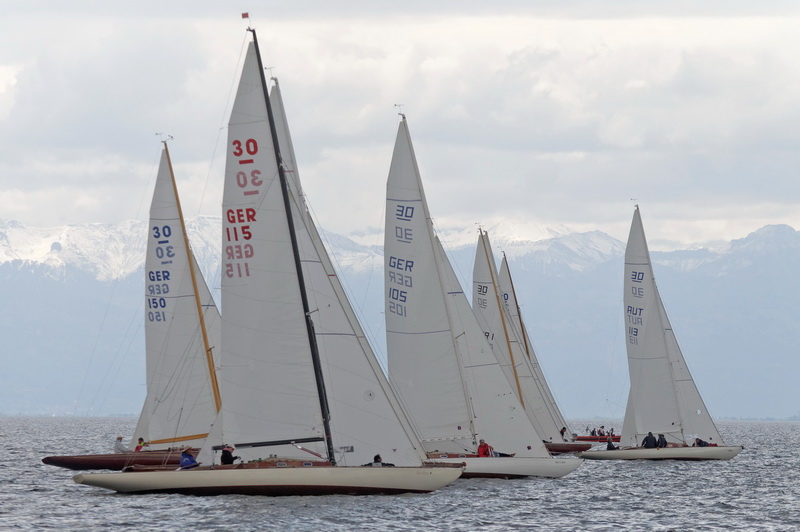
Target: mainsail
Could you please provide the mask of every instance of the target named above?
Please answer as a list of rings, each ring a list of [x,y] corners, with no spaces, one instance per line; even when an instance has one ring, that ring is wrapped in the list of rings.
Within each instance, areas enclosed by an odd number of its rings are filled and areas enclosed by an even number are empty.
[[[562,442],[560,430],[567,425],[550,392],[520,319],[515,297],[510,288],[510,275],[506,266],[507,283],[503,284],[495,267],[494,256],[488,234],[481,230],[476,251],[473,272],[473,291],[472,306],[486,337],[499,359],[512,388],[520,399],[527,415],[539,434],[546,440],[552,442]]]
[[[283,457],[310,458],[315,454],[344,465],[360,465],[378,454],[398,465],[420,465],[424,455],[359,325],[304,202],[279,87],[275,80],[268,110],[255,45],[250,44],[229,125],[228,154],[224,192],[222,305],[224,309],[221,384],[225,400],[221,418],[222,428],[214,444],[235,444],[238,454],[249,460],[276,454]],[[274,112],[276,150],[267,113]],[[312,363],[312,350],[319,352],[319,369]],[[279,174],[283,171],[287,188],[283,194]],[[307,319],[313,324],[313,334],[308,334]],[[330,429],[325,430],[326,416]]]
[[[141,437],[150,443],[150,450],[181,446],[201,446],[220,407],[220,395],[217,387],[213,357],[218,355],[220,331],[220,315],[189,246],[168,151],[165,143],[151,205],[145,265],[145,319],[147,395],[131,444]]]
[[[624,302],[626,341],[630,380],[630,389],[621,442],[625,446],[639,445],[648,432],[665,434],[667,441],[692,444],[695,437],[720,445],[724,444],[691,376],[667,315],[656,285],[651,260],[638,207],[636,205],[625,255]]]
[[[385,255],[386,323],[390,377],[420,433],[425,450],[455,453],[474,452],[479,438],[491,441],[495,448],[522,457],[549,457],[548,452],[527,417],[488,344],[439,241],[434,232],[406,121],[404,116],[400,123],[387,184]]]

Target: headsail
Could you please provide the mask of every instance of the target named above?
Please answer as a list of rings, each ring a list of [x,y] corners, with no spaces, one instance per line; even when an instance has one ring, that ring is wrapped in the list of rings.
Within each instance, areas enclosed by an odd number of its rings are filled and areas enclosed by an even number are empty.
[[[300,180],[278,80],[273,78],[274,84],[269,94],[275,118],[284,169],[288,179],[296,231],[305,281],[306,291],[312,312],[331,414],[331,426],[337,449],[337,463],[344,465],[358,465],[369,462],[376,453],[380,453],[385,461],[399,465],[419,465],[425,456],[410,423],[395,396],[359,323],[301,194]]]

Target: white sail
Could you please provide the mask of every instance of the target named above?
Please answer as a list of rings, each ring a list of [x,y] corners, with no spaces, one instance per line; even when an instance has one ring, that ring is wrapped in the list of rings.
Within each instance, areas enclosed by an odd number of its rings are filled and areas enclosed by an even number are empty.
[[[460,477],[464,466],[444,467],[423,466],[419,443],[405,429],[394,408],[398,405],[385,395],[390,391],[362,335],[317,235],[305,212],[305,206],[284,170],[295,161],[281,161],[280,144],[291,145],[283,117],[283,132],[278,133],[270,105],[254,29],[231,116],[223,204],[223,299],[221,391],[226,400],[201,453],[201,462],[216,462],[212,451],[223,443],[232,444],[245,463],[205,465],[191,469],[76,475],[73,481],[126,493],[159,492],[210,495],[224,494],[273,495],[378,494],[433,491]],[[379,454],[387,461],[397,459],[410,467],[344,467],[349,458],[339,460],[336,453],[358,457]],[[320,356],[316,346],[319,335],[325,355]],[[347,446],[335,450],[339,435]],[[321,323],[321,333],[315,332],[314,321]]]
[[[691,444],[696,436],[713,444],[724,445],[693,380],[677,342],[656,285],[648,248],[638,207],[635,210],[628,240],[625,257],[624,302],[626,341],[631,386],[621,442],[623,446],[639,445],[648,432],[664,434],[668,441]]]
[[[502,291],[502,296],[513,325],[518,334],[522,339],[524,348],[534,376],[544,397],[548,410],[554,421],[555,426],[562,428],[568,427],[566,419],[563,415],[549,386],[537,357],[520,312],[520,307],[516,296],[507,258],[503,256],[499,273],[499,285]],[[566,438],[570,439],[570,434],[566,434]]]
[[[525,411],[538,434],[544,439],[551,442],[562,442],[562,436],[560,431],[566,424],[557,409],[535,358],[522,335],[521,323],[518,319],[518,312],[516,323],[509,312],[509,298],[513,296],[507,288],[500,284],[499,275],[495,267],[494,258],[488,233],[481,231],[476,252],[473,271],[473,293],[472,306],[479,323],[502,366],[510,385],[520,399]]]
[[[283,457],[312,458],[311,454],[292,445],[271,445],[248,448],[245,444],[313,439],[302,444],[303,448],[324,457],[327,453],[319,396],[310,354],[311,347],[301,300],[301,290],[293,255],[290,229],[296,239],[305,291],[319,354],[335,456],[338,465],[360,465],[371,461],[376,453],[395,465],[421,465],[424,454],[360,327],[302,197],[299,178],[279,86],[276,81],[270,95],[283,168],[286,177],[293,227],[289,227],[268,120],[264,92],[252,44],[246,59],[229,127],[229,149],[224,200],[223,253],[223,350],[222,389],[226,399],[223,409],[221,433],[215,441],[239,445],[236,453],[247,458],[263,458],[275,454]]]
[[[149,450],[180,446],[201,446],[217,413],[218,397],[214,392],[212,373],[214,369],[207,348],[215,354],[220,344],[220,315],[188,245],[166,145],[161,158],[151,205],[145,265],[145,319],[147,395],[131,444],[141,437],[150,443]]]
[[[475,453],[478,438],[484,438],[499,451],[513,453],[518,457],[549,457],[548,452],[528,419],[484,336],[439,241],[435,236],[405,118],[399,125],[387,186],[385,257],[386,319],[389,374],[421,435],[422,443],[427,451]]]
[[[358,465],[370,462],[375,454],[381,454],[384,461],[398,465],[420,465],[425,456],[422,448],[396,398],[373,352],[346,296],[344,290],[302,196],[298,171],[279,85],[275,78],[270,95],[281,151],[282,160],[292,198],[293,215],[308,299],[312,313],[331,415],[331,429],[337,452],[337,463],[341,465]]]
[[[222,412],[222,433],[226,443],[244,444],[323,437],[324,429],[305,320],[284,200],[281,189],[262,79],[254,43],[249,44],[229,124],[223,204],[222,267],[222,368],[220,374],[220,388],[225,399]],[[244,458],[259,458],[274,452],[283,455],[292,451],[294,446],[241,448],[236,451]]]

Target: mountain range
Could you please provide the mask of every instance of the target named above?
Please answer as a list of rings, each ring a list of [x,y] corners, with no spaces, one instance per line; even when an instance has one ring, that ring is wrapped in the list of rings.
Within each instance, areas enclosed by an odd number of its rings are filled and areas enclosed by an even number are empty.
[[[145,395],[143,308],[145,221],[38,228],[0,219],[0,331],[3,340],[0,379],[0,415],[137,415]],[[711,414],[718,418],[777,419],[797,418],[800,409],[798,339],[800,335],[800,284],[794,276],[800,264],[800,233],[789,226],[774,224],[718,247],[652,253],[658,285],[681,347]],[[550,238],[533,242],[489,228],[494,250],[506,252],[524,318],[548,381],[566,418],[622,419],[628,390],[627,365],[623,335],[622,282],[624,243],[601,232],[555,234]],[[363,244],[367,239],[325,233],[326,243],[354,306],[380,359],[384,361],[382,246]],[[187,222],[192,245],[208,283],[218,299],[220,260],[220,217],[197,217]],[[454,235],[448,251],[465,290],[469,293],[476,238],[465,245],[463,235]]]

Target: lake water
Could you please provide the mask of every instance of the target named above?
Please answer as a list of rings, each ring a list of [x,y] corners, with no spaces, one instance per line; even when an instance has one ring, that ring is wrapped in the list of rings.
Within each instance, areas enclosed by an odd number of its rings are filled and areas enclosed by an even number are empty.
[[[259,497],[236,496],[198,497],[175,495],[123,495],[72,483],[72,471],[41,464],[46,455],[109,452],[117,435],[130,436],[135,426],[135,418],[29,418],[0,418],[0,530],[238,530],[392,531],[621,530],[800,530],[800,423],[778,422],[718,422],[721,433],[728,443],[744,444],[745,448],[734,460],[721,462],[643,462],[587,461],[575,472],[562,479],[462,480],[432,494],[395,496]],[[574,428],[622,423],[580,420],[571,424]]]

